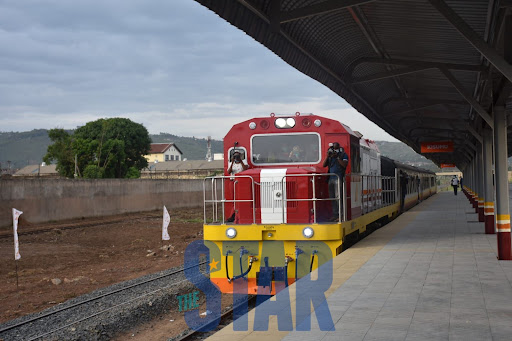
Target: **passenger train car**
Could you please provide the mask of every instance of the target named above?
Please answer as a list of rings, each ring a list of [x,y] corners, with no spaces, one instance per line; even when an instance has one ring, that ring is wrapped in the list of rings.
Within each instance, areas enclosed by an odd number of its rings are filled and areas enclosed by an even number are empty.
[[[224,138],[224,176],[206,178],[204,184],[205,211],[204,238],[215,266],[210,269],[210,280],[224,292],[233,292],[236,279],[242,279],[249,294],[273,294],[339,254],[350,240],[356,240],[374,227],[382,224],[436,192],[435,173],[406,165],[381,156],[377,145],[338,121],[315,115],[303,115],[297,114],[284,117],[275,116],[254,118],[234,125]],[[329,149],[335,141],[339,143],[348,156],[349,161],[344,178],[328,173],[323,163]],[[227,174],[228,165],[236,150],[249,168],[235,175]],[[340,190],[333,196],[329,196],[328,185],[329,176],[337,180]],[[333,216],[333,201],[341,207],[337,216]]]

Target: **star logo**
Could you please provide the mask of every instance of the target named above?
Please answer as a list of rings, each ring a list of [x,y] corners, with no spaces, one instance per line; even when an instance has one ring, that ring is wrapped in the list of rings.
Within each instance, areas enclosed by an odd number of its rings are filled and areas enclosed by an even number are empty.
[[[220,261],[215,261],[214,257],[212,260],[213,261],[209,263],[210,267],[210,272],[213,269],[218,269],[217,266],[217,265],[219,262]]]

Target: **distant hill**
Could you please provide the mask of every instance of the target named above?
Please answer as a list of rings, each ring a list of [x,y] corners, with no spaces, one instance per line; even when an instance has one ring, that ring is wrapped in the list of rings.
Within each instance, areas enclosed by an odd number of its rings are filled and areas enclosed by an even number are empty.
[[[0,132],[0,158],[1,168],[7,168],[7,162],[11,160],[11,168],[16,169],[21,168],[30,164],[37,164],[41,162],[43,157],[46,153],[47,148],[50,143],[47,130],[43,129],[39,129],[26,132]]]
[[[187,137],[183,137],[165,133],[161,133],[158,135],[149,135],[154,143],[175,143],[178,147],[183,153],[183,157],[189,160],[204,160],[206,155],[207,149],[207,141],[205,138]],[[213,140],[211,142],[212,149],[212,153],[223,153],[223,141]]]
[[[11,160],[11,167],[15,169],[24,167],[29,164],[36,164],[41,162],[44,155],[50,142],[46,129],[38,129],[27,132],[0,132],[0,158],[1,168],[7,168],[7,161]],[[421,155],[415,153],[413,149],[403,143],[399,142],[375,141],[383,155],[395,160],[430,170],[439,171],[439,168],[432,162]],[[188,137],[178,136],[166,133],[162,133],[155,135],[149,135],[154,143],[175,143],[180,149],[188,160],[204,160],[206,155],[207,141],[205,138]],[[212,140],[212,153],[223,153],[223,141]]]
[[[392,159],[398,161],[418,167],[436,172],[440,171],[440,168],[436,166],[433,162],[429,160],[421,154],[417,154],[412,148],[401,142],[375,141],[382,155]]]
[[[11,160],[11,168],[18,169],[30,164],[37,164],[42,162],[42,158],[46,154],[47,148],[51,142],[48,136],[48,131],[45,129],[38,129],[27,132],[0,132],[0,158],[1,168],[7,168],[7,162]],[[157,135],[149,135],[154,143],[175,143],[183,153],[183,157],[189,160],[204,160],[206,155],[207,147],[207,141],[205,138],[183,137],[165,133],[161,133]],[[212,153],[223,153],[223,145],[222,141],[212,140]]]

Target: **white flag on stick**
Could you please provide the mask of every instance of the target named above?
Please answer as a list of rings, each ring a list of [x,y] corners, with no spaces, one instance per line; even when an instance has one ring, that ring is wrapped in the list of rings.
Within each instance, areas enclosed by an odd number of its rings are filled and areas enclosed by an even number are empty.
[[[18,226],[18,222],[19,216],[24,213],[14,208],[12,208],[13,221],[14,241],[15,260],[19,260],[21,257],[19,250],[18,234],[17,231]]]
[[[168,228],[170,221],[170,216],[165,206],[164,205],[163,212],[163,219],[162,236],[162,240],[170,240],[170,237],[168,233]]]

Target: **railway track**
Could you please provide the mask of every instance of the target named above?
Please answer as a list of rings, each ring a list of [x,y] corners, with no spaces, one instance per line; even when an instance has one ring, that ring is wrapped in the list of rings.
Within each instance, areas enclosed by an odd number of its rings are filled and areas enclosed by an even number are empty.
[[[216,328],[210,332],[204,332],[192,331],[172,341],[183,341],[202,340],[207,338],[213,334],[217,331],[223,328],[229,324],[233,321],[233,312],[237,306],[236,304],[228,310],[223,313],[220,318],[220,322]],[[253,308],[256,302],[256,295],[249,295],[248,300],[249,310]],[[203,328],[207,327],[214,322],[210,322],[202,326]],[[247,303],[244,302],[239,304],[242,305]]]
[[[163,310],[170,307],[175,295],[172,289],[176,289],[182,283],[187,282],[183,274],[186,269],[205,266],[208,262],[204,261],[184,268],[173,269],[115,285],[71,300],[42,312],[23,317],[0,325],[0,340],[17,340],[90,339],[107,339],[115,334],[119,328],[127,328],[132,327],[134,323],[149,319],[161,311],[156,306],[160,305]],[[150,310],[159,311],[151,314]],[[148,309],[149,306],[156,309]]]

